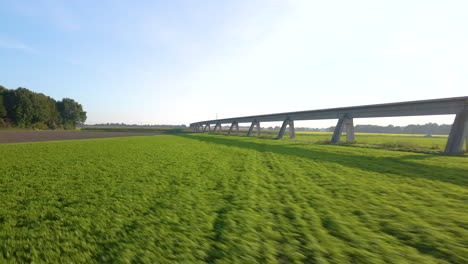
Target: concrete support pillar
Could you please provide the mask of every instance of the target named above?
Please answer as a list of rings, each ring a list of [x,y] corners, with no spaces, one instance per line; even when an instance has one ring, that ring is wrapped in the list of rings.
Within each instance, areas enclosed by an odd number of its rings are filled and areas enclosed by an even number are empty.
[[[203,133],[205,133],[207,128],[208,128],[209,133],[211,131],[210,124],[207,123],[207,125],[206,123],[203,129]]]
[[[221,123],[217,122],[219,123],[216,123],[214,128],[213,132],[215,135],[219,126],[219,128],[220,132],[222,130],[221,127]]]
[[[288,124],[288,119],[287,119],[285,120],[284,120],[279,132],[277,139],[282,139],[284,135],[286,128]]]
[[[337,143],[340,141],[341,133],[342,135],[343,125],[344,119],[342,118],[341,117],[338,121],[333,134],[331,141],[331,143]]]
[[[295,133],[294,122],[295,121],[291,120],[289,122],[289,131],[290,139],[294,139],[295,137]]]
[[[468,110],[464,110],[456,115],[454,122],[451,129],[445,150],[445,152],[450,153],[457,153],[462,152],[463,144],[466,139],[467,141],[468,133]],[[468,148],[468,142],[467,145]]]
[[[278,135],[277,139],[279,139],[283,138],[284,134],[286,130],[286,128],[289,124],[289,132],[290,138],[295,138],[295,134],[294,121],[287,118],[288,119],[284,120]]]
[[[251,125],[247,134],[247,136],[251,136],[253,129],[255,125],[256,120],[255,122],[254,120],[251,124]]]
[[[346,129],[347,135],[347,141],[354,141],[354,130],[353,119],[347,116],[344,116],[338,120],[337,124],[332,137],[331,143],[338,143],[340,140],[341,135],[343,131],[343,129]]]
[[[468,129],[468,124],[467,127],[465,129],[465,135],[466,133],[465,140],[465,152],[468,152],[468,131],[467,133]]]
[[[353,142],[355,140],[354,129],[353,119],[351,118],[347,118],[344,123],[345,123],[346,140],[348,142]]]
[[[231,124],[229,131],[228,130],[228,135],[231,135],[233,128],[236,127],[236,132],[239,133],[239,128],[238,123],[239,122],[235,121]]]
[[[257,129],[257,136],[260,136],[260,122],[259,122],[255,120],[254,120],[251,125],[248,132],[247,136],[251,136],[254,128],[256,125]]]

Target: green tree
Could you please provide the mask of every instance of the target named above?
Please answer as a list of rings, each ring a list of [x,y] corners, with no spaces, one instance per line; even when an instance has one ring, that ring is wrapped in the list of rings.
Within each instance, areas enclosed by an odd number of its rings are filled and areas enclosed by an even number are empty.
[[[3,96],[0,92],[0,118],[4,118],[7,114],[7,112],[3,102]]]
[[[6,121],[5,123],[4,118],[6,117],[7,113],[4,103],[3,92],[7,90],[2,86],[0,84],[0,127],[2,127],[6,125]]]
[[[32,92],[25,88],[19,88],[13,91],[12,119],[16,123],[18,127],[26,128],[31,126],[33,121],[34,111],[33,96]]]
[[[54,128],[56,123],[58,123],[59,118],[59,114],[57,108],[55,100],[43,94],[39,93],[32,93],[32,100],[34,112],[33,111],[32,122],[33,124],[46,125],[50,128]]]
[[[87,115],[86,117],[86,112],[83,111],[82,105],[78,103],[72,99],[68,98],[65,98],[61,101],[57,102],[57,108],[60,114],[61,122],[64,126],[66,128],[75,128],[77,124],[83,123],[86,121]]]

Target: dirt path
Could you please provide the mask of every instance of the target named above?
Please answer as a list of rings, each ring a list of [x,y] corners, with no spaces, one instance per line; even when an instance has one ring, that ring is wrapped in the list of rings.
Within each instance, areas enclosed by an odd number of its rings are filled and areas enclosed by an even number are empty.
[[[0,143],[10,143],[27,142],[46,141],[69,140],[85,139],[102,138],[122,137],[135,136],[142,136],[161,135],[161,133],[133,132],[109,132],[87,131],[23,131],[0,131]]]

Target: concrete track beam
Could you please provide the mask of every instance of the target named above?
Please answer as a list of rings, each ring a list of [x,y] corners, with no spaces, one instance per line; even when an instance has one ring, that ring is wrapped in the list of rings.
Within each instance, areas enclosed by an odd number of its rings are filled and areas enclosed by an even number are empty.
[[[218,122],[231,124],[234,121],[241,123],[250,123],[254,121],[264,122],[283,121],[288,118],[295,121],[300,120],[312,120],[335,119],[341,118],[345,115],[355,118],[388,117],[409,116],[442,115],[455,114],[468,110],[468,96],[463,97],[447,98],[438,99],[404,102],[346,107],[305,111],[289,112],[261,115],[248,116],[213,120],[207,120],[190,124],[192,125],[209,123],[214,125]]]
[[[457,153],[462,152],[463,144],[466,139],[468,141],[468,110],[464,110],[456,115],[454,122],[451,129],[445,150],[445,152],[450,153]],[[468,142],[467,146],[468,149]]]

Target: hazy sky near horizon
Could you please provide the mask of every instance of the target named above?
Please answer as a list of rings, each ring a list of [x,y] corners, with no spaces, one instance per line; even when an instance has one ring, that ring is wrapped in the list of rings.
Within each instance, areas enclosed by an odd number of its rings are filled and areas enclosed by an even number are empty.
[[[144,124],[181,124],[210,119],[259,114],[461,96],[468,96],[468,1],[377,1],[241,0],[222,1],[218,0],[120,1],[0,0],[0,84],[11,89],[23,87],[60,99],[64,97],[73,98],[82,104],[88,113],[87,123],[118,122]],[[355,120],[359,124],[400,125],[431,122],[452,123],[452,116]],[[326,121],[302,122],[296,126],[324,127],[336,124],[336,120]]]

